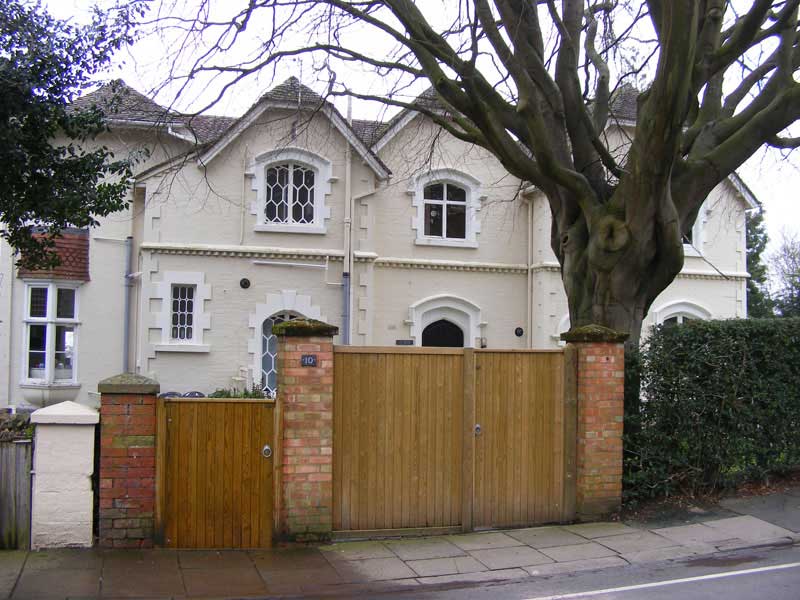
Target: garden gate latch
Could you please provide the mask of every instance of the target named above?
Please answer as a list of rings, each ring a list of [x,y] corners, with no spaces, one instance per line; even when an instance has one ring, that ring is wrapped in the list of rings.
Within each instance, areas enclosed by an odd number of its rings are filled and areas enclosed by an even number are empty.
[[[272,455],[272,450],[269,444],[265,444],[261,452],[263,457],[269,459]]]
[[[474,427],[474,432],[475,436],[479,436],[482,432],[482,428],[480,424],[475,424]]]

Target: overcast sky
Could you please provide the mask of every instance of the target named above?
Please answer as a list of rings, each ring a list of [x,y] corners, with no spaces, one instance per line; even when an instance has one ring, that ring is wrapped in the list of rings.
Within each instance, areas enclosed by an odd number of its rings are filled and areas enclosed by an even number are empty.
[[[785,159],[775,150],[760,152],[749,160],[738,172],[764,206],[770,243],[769,251],[774,249],[783,231],[800,236],[800,154],[794,154]],[[129,85],[144,93],[151,91],[164,82],[167,70],[167,53],[152,39],[119,54],[108,78],[123,78]],[[296,63],[291,73],[287,71],[278,74],[275,81],[265,77],[258,80],[252,80],[238,87],[235,94],[230,94],[214,108],[213,113],[239,117],[267,88],[278,83],[291,74],[301,76],[302,82],[322,93],[310,68],[303,69],[302,63]],[[97,0],[44,0],[53,14],[60,18],[81,18]],[[367,104],[354,104],[354,116],[361,118],[374,118],[387,119],[392,113]],[[197,97],[193,106],[190,98],[176,108],[186,110],[198,109],[203,97]],[[173,96],[168,90],[157,98],[163,104],[170,104]]]

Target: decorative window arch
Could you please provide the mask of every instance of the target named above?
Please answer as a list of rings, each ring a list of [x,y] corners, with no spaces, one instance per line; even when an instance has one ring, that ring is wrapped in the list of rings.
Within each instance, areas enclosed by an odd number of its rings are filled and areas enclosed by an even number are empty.
[[[416,209],[416,213],[412,220],[412,227],[416,232],[415,244],[474,248],[478,246],[477,235],[480,231],[480,224],[477,214],[480,209],[480,202],[486,197],[482,192],[480,181],[465,173],[449,168],[428,171],[414,178],[408,191],[412,198],[412,204]]]
[[[248,353],[252,355],[251,360],[251,382],[257,384],[261,381],[264,347],[264,324],[266,320],[278,315],[286,315],[326,321],[326,317],[322,314],[319,306],[312,304],[311,296],[299,294],[294,290],[282,290],[278,293],[267,293],[265,303],[256,304],[254,312],[249,315],[249,327],[253,330],[248,345]],[[268,347],[270,340],[266,340]]]
[[[672,302],[661,306],[657,309],[652,311],[653,319],[656,324],[663,324],[673,319],[676,324],[680,324],[687,320],[707,320],[713,318],[711,311],[693,302],[684,300]]]
[[[482,330],[486,324],[481,321],[481,310],[479,306],[463,298],[451,295],[438,295],[423,299],[411,305],[409,309],[409,319],[405,322],[410,328],[410,335],[416,346],[422,345],[422,333],[428,325],[440,320],[445,320],[459,327],[464,333],[464,347],[481,347]]]
[[[326,206],[326,198],[331,192],[331,184],[334,180],[330,161],[312,152],[299,148],[290,147],[264,153],[257,156],[248,168],[246,175],[252,177],[252,188],[256,193],[256,200],[251,205],[251,214],[256,215],[255,232],[325,233],[325,221],[330,218],[330,208]]]

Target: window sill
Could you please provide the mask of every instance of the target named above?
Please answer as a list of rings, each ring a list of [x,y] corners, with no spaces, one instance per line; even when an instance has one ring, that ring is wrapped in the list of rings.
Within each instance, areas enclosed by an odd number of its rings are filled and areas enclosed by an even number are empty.
[[[22,381],[19,386],[21,390],[24,401],[35,406],[47,406],[65,401],[74,401],[77,399],[81,384],[76,382],[54,383],[37,382],[33,380]]]
[[[210,345],[192,344],[158,344],[154,346],[156,352],[173,352],[196,353],[206,353],[210,352]]]
[[[39,390],[46,389],[50,390],[71,389],[79,389],[82,384],[76,382],[52,383],[47,383],[43,381],[30,380],[20,383],[19,387],[23,389],[30,389]]]
[[[308,234],[326,234],[326,229],[324,226],[311,224],[305,225],[283,224],[256,224],[253,231],[260,232],[289,233]]]
[[[430,238],[417,238],[414,245],[425,246],[453,247],[460,248],[470,248],[474,249],[478,248],[478,243],[474,241],[464,240],[436,239]]]

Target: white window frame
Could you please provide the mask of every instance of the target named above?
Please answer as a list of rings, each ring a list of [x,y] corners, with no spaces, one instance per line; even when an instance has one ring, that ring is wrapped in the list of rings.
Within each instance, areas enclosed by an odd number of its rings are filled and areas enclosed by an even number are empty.
[[[25,304],[23,308],[23,317],[24,327],[22,355],[22,371],[21,384],[30,385],[52,387],[73,387],[79,385],[78,373],[79,307],[79,298],[78,289],[83,282],[35,280],[25,280]],[[72,326],[74,333],[72,364],[72,378],[55,380],[55,357],[56,327],[61,325]],[[28,366],[29,356],[30,325],[46,325],[45,367],[43,378],[31,377]],[[56,314],[58,289],[70,289],[75,291],[73,318],[58,318]],[[46,317],[31,317],[29,313],[32,289],[43,288],[47,289]]]
[[[331,184],[337,180],[332,175],[332,166],[330,161],[309,151],[299,148],[287,148],[263,153],[256,157],[248,167],[245,175],[252,178],[251,187],[256,193],[256,200],[251,203],[250,213],[256,216],[255,232],[272,232],[318,234],[326,234],[326,222],[330,217],[330,209],[326,204],[326,198],[331,192]],[[266,172],[271,167],[286,163],[296,165],[313,170],[315,182],[313,196],[314,218],[312,223],[297,223],[291,222],[280,223],[266,221],[266,199],[267,193]],[[291,202],[288,215],[291,219]]]
[[[478,248],[477,236],[480,231],[480,222],[477,215],[481,206],[481,201],[485,199],[480,181],[469,175],[454,169],[444,168],[429,171],[415,178],[407,192],[412,196],[412,204],[416,209],[416,216],[412,217],[412,227],[416,232],[415,245],[471,248]],[[443,236],[425,236],[425,187],[438,183],[453,184],[465,190],[466,198],[465,238],[446,238],[445,219],[443,219]]]
[[[685,300],[682,300],[663,305],[652,311],[654,322],[658,325],[662,325],[667,319],[678,316],[681,323],[684,316],[695,320],[708,320],[713,318],[713,314],[708,309],[693,302]]]
[[[150,298],[155,299],[161,299],[161,307],[160,312],[154,314],[151,328],[161,329],[161,343],[155,345],[155,352],[210,352],[210,345],[205,342],[205,333],[211,326],[211,316],[205,311],[205,302],[211,299],[211,286],[205,283],[205,277],[203,272],[178,271],[165,271],[162,281],[153,283]],[[193,327],[191,339],[180,340],[171,338],[172,322],[172,291],[174,286],[193,286],[195,289],[193,307]]]

